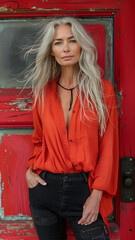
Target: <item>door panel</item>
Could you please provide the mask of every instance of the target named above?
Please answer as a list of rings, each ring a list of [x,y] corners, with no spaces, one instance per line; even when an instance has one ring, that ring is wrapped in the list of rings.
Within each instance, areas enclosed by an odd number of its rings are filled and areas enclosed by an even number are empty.
[[[0,152],[1,159],[0,170],[1,177],[0,188],[0,218],[3,220],[30,220],[30,214],[28,200],[28,192],[25,180],[25,174],[27,166],[27,159],[32,155],[32,150],[31,135],[33,131],[32,114],[31,110],[32,102],[31,84],[30,83],[22,90],[25,83],[23,79],[27,79],[27,71],[25,71],[36,57],[30,55],[26,62],[24,58],[25,53],[29,45],[33,44],[36,39],[39,35],[37,35],[37,31],[40,27],[39,23],[41,19],[10,19],[0,21],[0,41],[3,45],[3,48],[0,47],[0,70],[2,74],[0,76]],[[98,62],[103,70],[103,75],[114,84],[113,65],[113,18],[100,18],[77,18],[82,23],[89,34],[94,38],[98,51]],[[69,240],[75,239],[70,229],[67,225],[68,239]],[[114,212],[110,217],[110,219],[114,219]],[[34,236],[33,240],[36,239]]]
[[[1,180],[0,187],[1,185],[1,200],[0,209],[1,213],[0,215],[2,219],[16,219],[16,218],[20,219],[24,219],[23,215],[24,216],[30,215],[28,200],[28,191],[25,180],[25,176],[27,165],[27,159],[31,156],[33,149],[31,141],[31,135],[33,131],[32,129],[10,129],[4,130],[0,129],[0,150],[1,162],[0,166]]]
[[[32,83],[25,84],[27,79],[27,70],[31,68],[31,62],[35,60],[35,55],[29,56],[26,60],[24,57],[26,51],[36,40],[39,36],[39,30],[42,25],[46,23],[41,23],[41,19],[36,19],[32,20],[28,19],[19,20],[13,19],[7,19],[9,20],[0,21],[0,46],[4,46],[0,50],[0,92],[0,127],[23,127],[27,128],[33,126],[32,122],[31,107],[32,100],[32,96],[30,88]],[[98,60],[99,64],[103,70],[103,75],[109,80],[113,83],[114,82],[113,69],[113,18],[103,19],[104,18],[90,19],[84,19],[79,19],[86,29],[91,35],[94,39],[98,50]],[[21,90],[25,85],[25,89]]]

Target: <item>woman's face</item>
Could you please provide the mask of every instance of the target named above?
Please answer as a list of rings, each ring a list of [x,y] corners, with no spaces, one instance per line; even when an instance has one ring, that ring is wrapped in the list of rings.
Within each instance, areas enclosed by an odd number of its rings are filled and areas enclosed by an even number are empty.
[[[61,25],[57,27],[56,26],[56,30],[54,38],[52,45],[52,56],[54,56],[58,64],[62,66],[69,66],[73,65],[73,66],[77,63],[78,63],[80,57],[81,49],[74,37],[72,33],[71,28],[69,25]]]

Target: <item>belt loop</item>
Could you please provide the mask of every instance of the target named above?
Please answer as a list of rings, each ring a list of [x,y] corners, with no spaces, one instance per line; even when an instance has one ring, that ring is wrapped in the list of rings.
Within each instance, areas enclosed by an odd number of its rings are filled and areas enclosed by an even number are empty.
[[[86,172],[82,172],[82,174],[86,183],[88,183],[88,177]]]

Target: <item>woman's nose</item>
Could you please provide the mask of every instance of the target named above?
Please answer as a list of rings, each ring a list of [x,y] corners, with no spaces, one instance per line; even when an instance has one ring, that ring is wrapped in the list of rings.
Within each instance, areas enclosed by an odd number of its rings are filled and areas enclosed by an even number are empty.
[[[65,52],[69,51],[69,46],[68,42],[65,42],[63,46],[63,51],[67,51]]]

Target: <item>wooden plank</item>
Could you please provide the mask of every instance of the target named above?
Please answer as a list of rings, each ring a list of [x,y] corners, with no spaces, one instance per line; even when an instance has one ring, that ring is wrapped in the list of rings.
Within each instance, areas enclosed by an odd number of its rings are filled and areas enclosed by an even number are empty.
[[[16,240],[38,240],[38,238],[36,232],[34,228],[33,223],[31,220],[26,220],[28,221],[1,221],[0,224],[0,240]]]
[[[134,240],[135,238],[135,202],[131,203],[121,203],[120,208],[120,222],[121,236],[121,240]]]
[[[34,228],[33,222],[31,220],[28,220],[24,221],[1,221],[0,224],[0,240],[16,240],[14,239],[23,240],[38,240],[38,238],[36,234],[36,232]],[[117,225],[112,222],[110,223],[110,227],[112,231],[111,236],[111,240],[116,240],[120,239],[120,235],[119,230]],[[71,230],[69,227],[69,225],[67,225],[67,240],[75,240],[75,239]]]
[[[135,157],[135,80],[134,82],[135,74],[135,69],[134,65],[135,61],[135,16],[134,12],[135,6],[135,2],[131,0],[121,1],[120,20],[120,86],[122,99],[121,103],[120,120],[120,157],[128,156]],[[120,208],[120,222],[121,236],[121,240],[135,240],[135,202],[131,203],[122,203],[121,201]]]
[[[120,115],[120,111],[122,99],[121,93],[120,82],[120,11],[118,11],[116,15],[114,17],[114,87],[116,91],[117,106],[119,115]],[[120,168],[119,171],[119,176],[118,187],[117,196],[115,198],[115,218],[117,222],[117,223],[120,226],[120,192],[121,185],[120,181],[121,179],[120,172]]]
[[[14,1],[10,1],[6,0],[8,1],[1,1],[0,6],[1,7],[5,6],[5,7],[13,9],[53,9],[90,9],[94,8],[98,9],[103,8],[113,9],[116,8],[116,9],[120,7],[120,0],[110,0],[112,1],[104,0],[96,0],[92,1],[92,0],[84,0],[82,5],[82,0],[68,0],[68,2],[66,2],[63,0],[47,0],[49,1],[41,0],[26,0],[20,1],[18,0]]]
[[[120,138],[121,140],[120,153],[122,157],[127,156],[131,156],[135,157],[135,146],[134,142],[135,136],[135,126],[134,128],[135,118],[135,84],[134,78],[135,74],[135,69],[134,65],[135,61],[135,30],[134,32],[135,24],[135,16],[134,12],[135,6],[135,2],[131,0],[130,1],[126,0],[127,1],[122,1],[121,6],[120,39],[120,67],[121,71],[120,73],[121,81],[120,85],[122,93],[121,115],[120,117],[121,121],[120,128]],[[126,18],[125,18],[121,16],[126,16]]]

